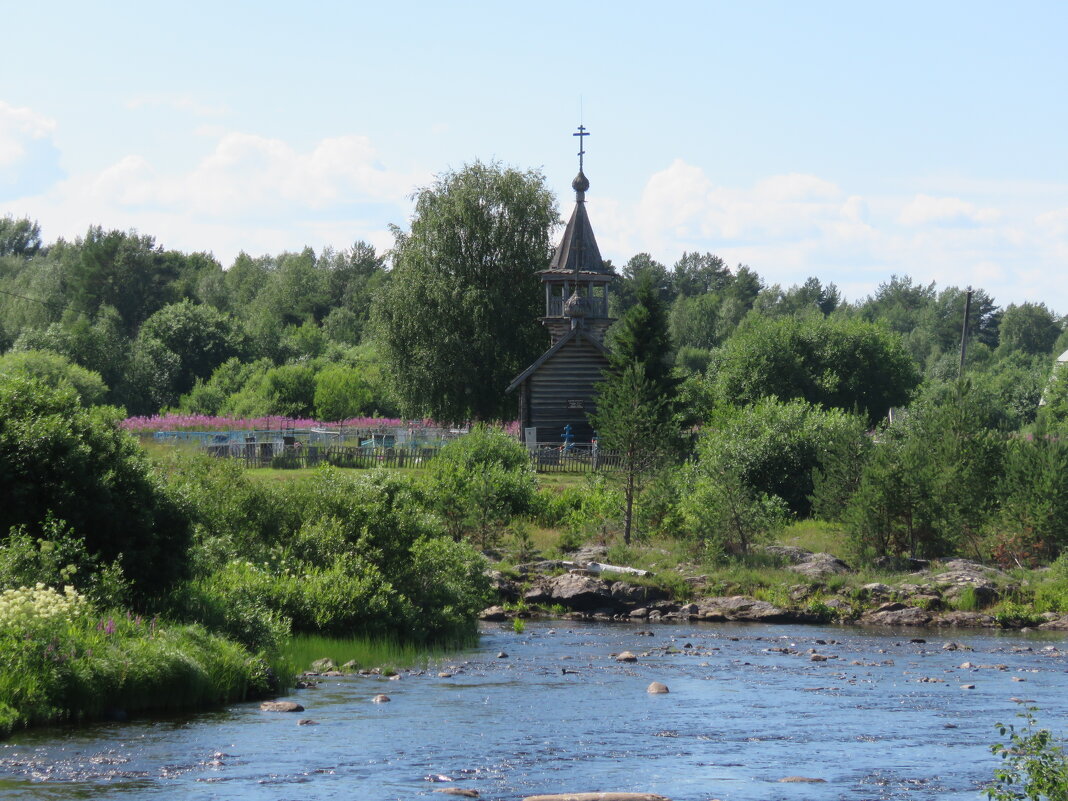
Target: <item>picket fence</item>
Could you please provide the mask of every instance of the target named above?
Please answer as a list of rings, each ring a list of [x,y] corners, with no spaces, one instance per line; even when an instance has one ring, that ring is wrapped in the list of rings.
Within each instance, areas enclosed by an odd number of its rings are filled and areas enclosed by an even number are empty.
[[[245,467],[286,469],[311,468],[326,464],[347,468],[366,468],[381,467],[400,468],[421,466],[433,459],[439,453],[439,448],[296,445],[283,444],[275,442],[208,445],[204,450],[213,457],[240,460]],[[557,445],[529,448],[532,466],[538,473],[581,473],[620,469],[623,457],[617,452],[585,447],[575,447],[568,450]]]

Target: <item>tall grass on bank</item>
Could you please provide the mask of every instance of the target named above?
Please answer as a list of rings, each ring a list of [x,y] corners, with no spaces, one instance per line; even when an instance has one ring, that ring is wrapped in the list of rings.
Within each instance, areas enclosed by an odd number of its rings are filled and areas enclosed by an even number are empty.
[[[210,633],[198,625],[172,626],[121,613],[99,615],[72,588],[62,594],[41,585],[0,593],[0,737],[9,734],[14,728],[64,721],[75,721],[146,712],[170,712],[209,707],[267,694],[277,682],[271,667],[239,645]]]
[[[422,646],[387,638],[350,637],[346,638],[329,637],[317,635],[296,635],[283,644],[280,657],[282,662],[291,673],[307,670],[314,661],[324,658],[332,659],[339,666],[353,661],[358,669],[380,668],[385,671],[415,668],[425,668],[433,660],[447,657],[462,649],[472,647],[477,643],[477,635],[433,646]]]

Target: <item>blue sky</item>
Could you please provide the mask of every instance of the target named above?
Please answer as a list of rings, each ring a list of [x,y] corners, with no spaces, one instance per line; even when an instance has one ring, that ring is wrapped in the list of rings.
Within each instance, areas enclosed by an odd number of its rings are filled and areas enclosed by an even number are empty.
[[[895,272],[940,285],[981,285],[1003,304],[1033,300],[1068,314],[1068,160],[1068,46],[1068,4],[1058,2],[820,3],[307,3],[41,3],[6,7],[0,61],[0,213],[38,218],[46,239],[81,236],[91,223],[153,234],[164,247],[211,251],[227,266],[241,249],[254,254],[347,245],[360,238],[388,248],[390,223],[407,227],[411,193],[438,173],[478,159],[543,170],[567,215],[578,148],[570,134],[581,119],[588,127],[589,210],[603,253],[618,265],[642,250],[670,265],[686,250],[713,251],[787,287],[812,275],[837,283],[851,300],[862,297]]]

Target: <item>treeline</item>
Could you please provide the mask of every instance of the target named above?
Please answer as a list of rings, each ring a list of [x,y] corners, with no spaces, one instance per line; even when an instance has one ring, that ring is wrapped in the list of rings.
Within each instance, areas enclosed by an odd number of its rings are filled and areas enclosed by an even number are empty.
[[[342,251],[288,253],[254,258],[242,253],[226,271],[211,255],[164,250],[148,235],[91,228],[83,238],[43,245],[36,222],[6,218],[0,221],[0,342],[5,352],[26,354],[4,363],[37,374],[53,374],[62,368],[48,352],[96,374],[97,382],[77,370],[71,372],[93,401],[123,406],[129,415],[153,414],[172,407],[195,413],[243,416],[284,415],[333,420],[373,413],[395,416],[396,405],[387,392],[381,365],[366,330],[372,298],[389,277],[383,258],[364,242]]]
[[[120,405],[132,416],[172,409],[198,414],[244,416],[278,415],[333,420],[373,414],[420,416],[437,412],[425,389],[437,385],[418,364],[424,358],[440,369],[442,383],[457,366],[444,353],[408,353],[394,346],[398,327],[437,322],[420,297],[421,286],[392,286],[385,255],[361,241],[346,249],[238,257],[226,269],[208,254],[165,250],[149,235],[91,228],[84,237],[44,244],[36,221],[0,218],[0,341],[5,369],[65,379],[77,386],[87,402]],[[622,266],[611,313],[619,318],[633,305],[638,282],[649,279],[666,311],[677,366],[688,376],[715,375],[721,393],[747,401],[790,392],[775,382],[807,382],[812,386],[799,396],[845,408],[855,403],[877,417],[904,400],[920,380],[947,380],[957,376],[965,290],[893,276],[868,297],[851,303],[815,277],[793,287],[768,286],[745,264],[732,269],[714,254],[685,253],[670,269],[641,253]],[[1068,347],[1063,318],[1040,303],[1000,306],[980,288],[971,299],[967,375],[996,394],[1006,426],[1032,424],[1056,354]],[[790,321],[822,317],[860,337],[865,322],[897,335],[890,362],[874,363],[857,354],[815,355],[792,332]],[[521,337],[496,331],[496,354],[477,327],[478,309],[470,311],[471,326],[454,345],[462,350],[495,354],[487,361],[522,361],[539,351],[538,299],[524,289],[505,301],[533,312]],[[785,362],[799,360],[854,358],[853,386],[833,385],[810,364]],[[458,270],[451,303],[462,309],[464,294],[479,290]],[[510,409],[501,385],[479,388],[492,396],[485,408]],[[899,388],[897,394],[872,388],[880,383]]]

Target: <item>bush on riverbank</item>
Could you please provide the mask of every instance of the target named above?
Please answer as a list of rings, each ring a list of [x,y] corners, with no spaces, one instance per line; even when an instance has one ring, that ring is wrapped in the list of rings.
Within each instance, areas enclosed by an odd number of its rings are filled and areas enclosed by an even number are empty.
[[[488,602],[483,559],[467,544],[450,539],[423,484],[409,477],[384,471],[358,472],[323,467],[307,479],[272,486],[252,481],[232,465],[205,459],[185,459],[169,465],[172,491],[188,500],[196,518],[193,577],[170,595],[170,610],[183,620],[202,622],[252,648],[274,650],[289,632],[396,637],[426,642],[468,635],[473,631],[475,616]]]
[[[267,663],[233,642],[208,633],[203,627],[164,625],[125,613],[98,613],[85,597],[68,587],[62,594],[39,583],[35,588],[20,588],[0,593],[0,736],[22,726],[150,712],[172,712],[232,702],[269,693],[276,681]]]
[[[85,408],[74,389],[61,385],[55,389],[40,381],[15,374],[0,374],[0,474],[3,479],[4,501],[0,506],[0,538],[15,526],[35,537],[48,538],[48,521],[64,521],[64,529],[84,544],[85,554],[103,564],[118,563],[135,596],[145,600],[157,597],[185,574],[190,525],[180,503],[163,490],[134,438],[117,429],[123,413],[111,407]]]

